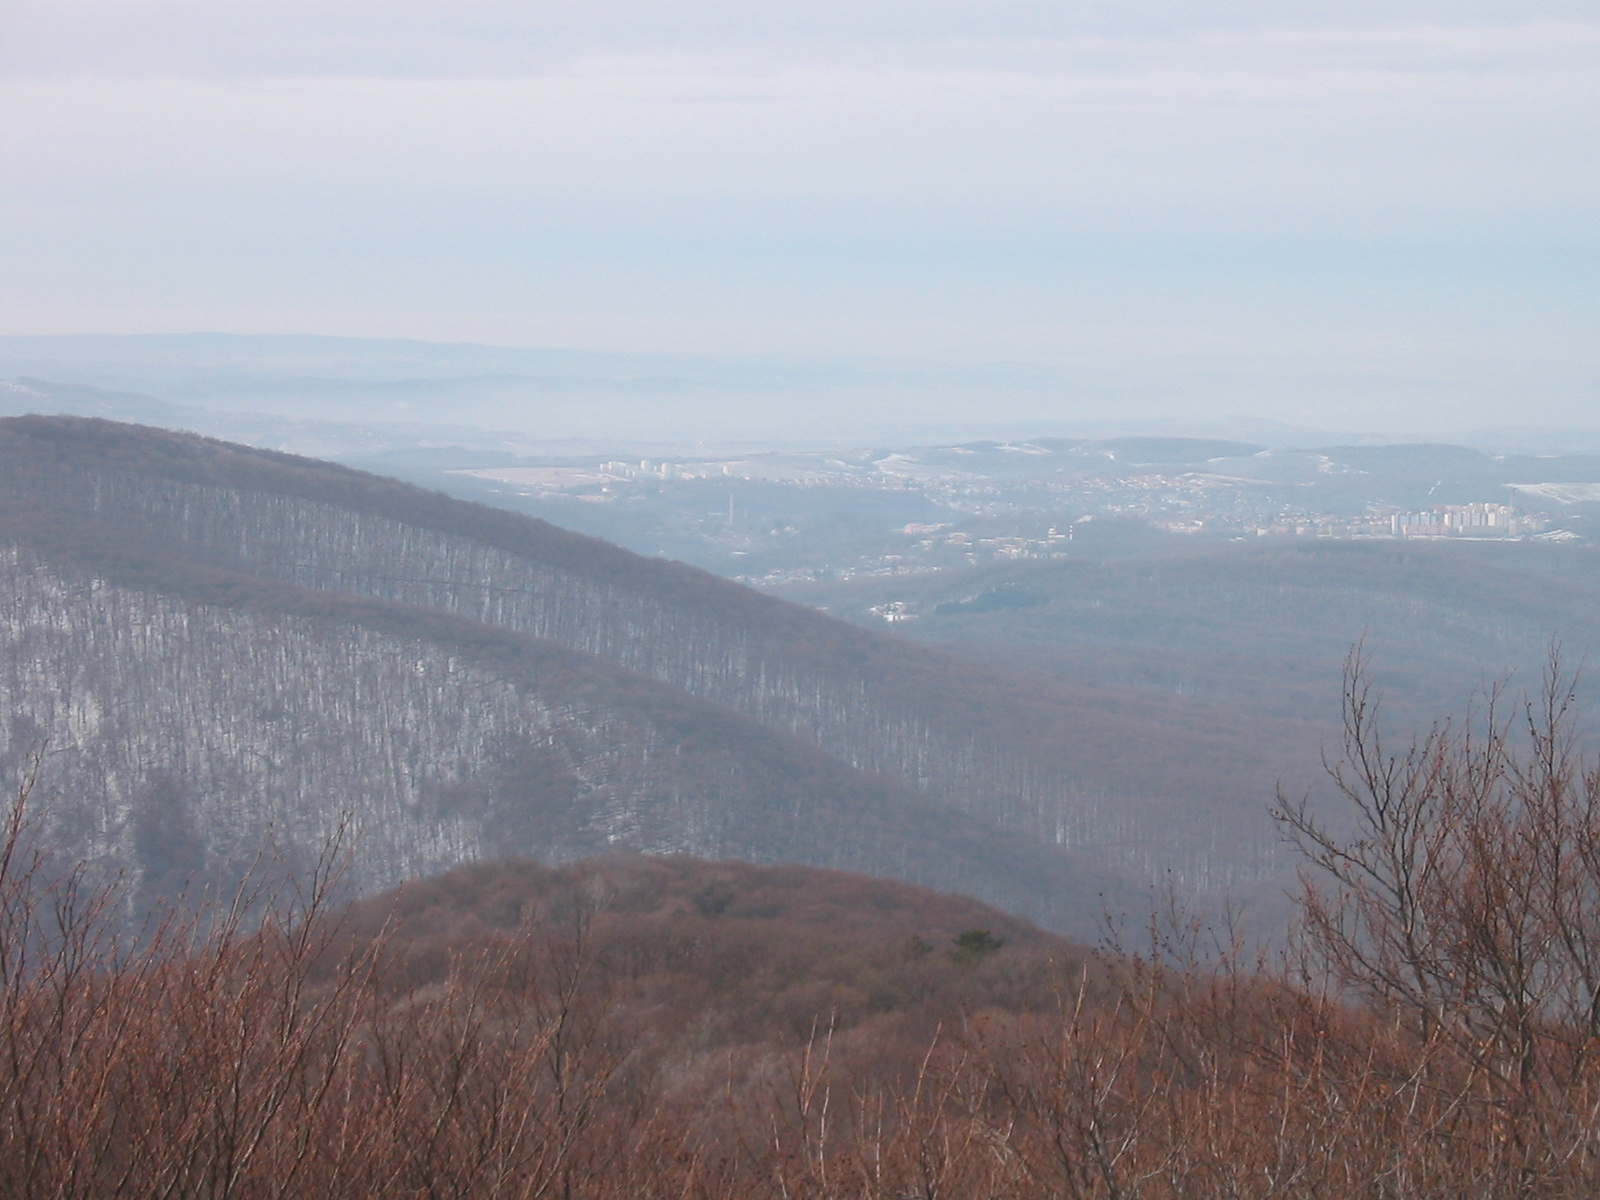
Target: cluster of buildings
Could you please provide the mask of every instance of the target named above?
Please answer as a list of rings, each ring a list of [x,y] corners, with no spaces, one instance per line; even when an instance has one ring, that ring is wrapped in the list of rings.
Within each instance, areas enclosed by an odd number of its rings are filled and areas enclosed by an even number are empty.
[[[1518,512],[1509,506],[1491,503],[1473,503],[1465,505],[1446,506],[1424,512],[1390,514],[1390,534],[1395,537],[1446,537],[1455,536],[1500,538],[1519,537],[1544,531],[1548,522]]]
[[[1419,511],[1374,511],[1360,516],[1312,515],[1289,517],[1256,527],[1257,536],[1283,535],[1346,538],[1431,539],[1462,538],[1509,540],[1542,533],[1548,526],[1547,521],[1499,503],[1476,502],[1462,505],[1442,505]]]
[[[729,463],[691,463],[657,462],[646,459],[635,464],[622,461],[608,461],[600,464],[599,473],[613,480],[688,480],[728,477],[734,474]]]

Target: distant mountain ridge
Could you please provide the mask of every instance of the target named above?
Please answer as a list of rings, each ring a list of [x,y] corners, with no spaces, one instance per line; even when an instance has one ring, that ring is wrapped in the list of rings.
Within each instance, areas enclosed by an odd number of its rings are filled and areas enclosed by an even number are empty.
[[[157,395],[182,404],[363,424],[418,420],[443,411],[464,424],[557,437],[615,440],[616,428],[628,428],[630,442],[724,442],[797,448],[824,444],[1014,436],[1019,426],[1062,436],[1191,435],[1296,445],[1349,438],[1355,433],[1299,429],[1250,417],[1190,420],[1111,417],[1141,403],[1143,387],[1093,371],[1017,362],[950,362],[770,354],[734,355],[584,351],[332,336],[189,333],[150,335],[0,336],[0,376],[25,376]]]

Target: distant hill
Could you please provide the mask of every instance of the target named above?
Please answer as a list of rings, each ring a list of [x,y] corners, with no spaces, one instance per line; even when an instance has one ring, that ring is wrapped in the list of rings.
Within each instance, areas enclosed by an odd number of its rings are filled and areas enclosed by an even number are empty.
[[[1304,540],[1300,542],[1230,545],[1145,560],[1098,560],[1086,554],[914,578],[794,587],[788,594],[862,623],[877,623],[874,608],[897,601],[916,617],[895,627],[924,642],[1058,674],[1065,679],[1188,697],[1193,704],[1255,723],[1293,716],[1322,728],[1331,742],[1342,660],[1363,639],[1397,729],[1420,726],[1464,706],[1475,691],[1512,672],[1519,687],[1537,683],[1553,644],[1573,668],[1588,662],[1586,697],[1596,700],[1592,664],[1600,646],[1600,550],[1538,543]]]
[[[260,447],[325,458],[346,459],[423,458],[440,446],[450,446],[454,453],[505,454],[508,448],[527,453],[529,440],[488,430],[412,422],[397,423],[343,422],[328,419],[327,414],[295,416],[228,408],[217,409],[172,403],[143,393],[24,378],[0,379],[0,417],[39,414],[93,417],[196,433]]]
[[[187,333],[158,335],[0,336],[0,377],[28,377],[158,395],[174,403],[365,426],[432,419],[442,412],[464,425],[615,445],[619,429],[633,442],[804,448],[823,444],[1013,436],[1019,425],[1046,432],[1091,436],[1097,428],[1177,433],[1166,420],[1061,420],[1061,396],[1101,391],[1076,372],[1026,363],[949,363],[871,358],[594,352],[325,336]],[[1310,432],[1248,419],[1201,423],[1208,435],[1306,445]]]
[[[1217,439],[1138,437],[1125,437],[1101,441],[1096,445],[1117,460],[1139,465],[1192,464],[1211,460],[1247,457],[1265,451],[1266,447],[1249,443]]]

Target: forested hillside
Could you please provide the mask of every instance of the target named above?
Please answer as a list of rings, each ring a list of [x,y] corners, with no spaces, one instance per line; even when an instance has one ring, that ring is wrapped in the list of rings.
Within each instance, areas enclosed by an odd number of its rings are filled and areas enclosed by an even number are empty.
[[[100,594],[162,598],[219,625],[295,618],[319,623],[329,647],[346,644],[339,622],[386,635],[371,657],[390,666],[328,670],[329,687],[353,688],[365,671],[388,701],[370,709],[353,695],[300,701],[305,722],[330,730],[317,711],[382,714],[347,735],[362,747],[338,754],[339,788],[300,778],[317,812],[370,811],[405,803],[430,829],[379,882],[475,856],[490,846],[553,857],[611,844],[846,865],[959,887],[1055,920],[1059,898],[1118,890],[1081,863],[1091,860],[1136,887],[1167,868],[1192,887],[1247,882],[1272,871],[1272,840],[1260,815],[1274,782],[1238,753],[1242,734],[1103,689],[1083,689],[942,654],[756,593],[681,564],[647,559],[540,522],[328,464],[154,430],[69,418],[21,418],[0,424],[7,532],[39,562]],[[251,771],[265,790],[283,753],[274,733],[217,734],[217,766],[176,768],[152,749],[116,785],[126,815],[156,775],[192,780]],[[528,654],[562,665],[560,682],[516,685],[524,712],[491,698],[484,728],[460,716],[447,750],[424,729],[441,729],[477,683],[464,659],[498,670]],[[183,675],[175,690],[196,697],[201,676],[263,678],[247,658],[192,659],[153,643],[145,657]],[[538,790],[540,818],[509,814],[487,780],[549,774],[561,784]],[[64,712],[13,742],[13,754],[48,735],[54,747],[83,741],[82,717]],[[660,710],[719,715],[725,737],[663,729]],[[734,772],[749,803],[735,818],[707,777]],[[581,770],[547,748],[564,740],[595,747]],[[487,731],[498,721],[547,749],[516,749]],[[681,781],[659,774],[662,748],[690,762]],[[36,674],[17,710],[37,709],[50,687]],[[241,624],[231,636],[239,646],[270,646],[271,638]],[[410,752],[379,731],[396,725],[419,732]],[[410,644],[419,639],[445,656],[440,676]],[[1293,740],[1296,726],[1271,723],[1248,736]],[[652,794],[629,763],[649,754]],[[231,713],[236,702],[219,693],[196,704]],[[516,827],[527,839],[502,845],[494,831]],[[870,816],[910,804],[917,818]],[[170,737],[195,738],[174,713]],[[407,790],[388,785],[400,773],[419,780]],[[881,795],[880,809],[842,796]],[[844,834],[829,811],[852,813]],[[269,686],[263,712],[282,707]],[[624,691],[625,706],[594,698]]]
[[[4,760],[18,774],[41,752],[39,789],[65,848],[139,880],[148,895],[236,877],[262,849],[307,856],[348,822],[360,887],[376,887],[473,859],[516,853],[555,861],[612,848],[837,865],[961,889],[1056,923],[1083,926],[1128,883],[1079,850],[997,821],[978,798],[935,791],[919,773],[870,770],[835,753],[850,712],[867,713],[865,673],[843,688],[838,647],[884,641],[671,564],[649,562],[586,539],[336,468],[105,423],[21,420],[4,426],[7,607],[1,678],[12,717],[5,732]],[[856,734],[866,766],[895,765],[935,739],[927,722],[883,712],[879,743]],[[808,660],[795,654],[808,623],[834,639]],[[495,541],[462,533],[480,517]]]
[[[0,684],[14,713],[5,741],[6,761],[18,773],[42,749],[42,779],[55,829],[70,847],[168,894],[196,881],[237,879],[263,851],[311,855],[348,823],[356,879],[365,887],[384,886],[465,861],[515,852],[559,860],[621,846],[648,852],[809,861],[966,886],[1020,908],[1061,902],[1074,873],[1048,849],[1015,840],[722,710],[556,647],[382,605],[304,604],[291,589],[261,588],[248,607],[194,603],[193,593],[133,590],[48,566],[29,551],[11,550],[0,565],[10,602]]]

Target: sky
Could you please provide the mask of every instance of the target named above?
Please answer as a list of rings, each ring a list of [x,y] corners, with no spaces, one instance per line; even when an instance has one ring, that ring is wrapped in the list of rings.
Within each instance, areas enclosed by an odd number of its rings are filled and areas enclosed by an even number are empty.
[[[1503,424],[1600,425],[1600,4],[1530,0],[959,2],[955,0],[564,0],[0,0],[0,333],[312,333],[602,351],[849,356],[1061,367],[1127,415],[1240,413],[1305,423],[1436,429]]]

